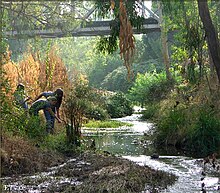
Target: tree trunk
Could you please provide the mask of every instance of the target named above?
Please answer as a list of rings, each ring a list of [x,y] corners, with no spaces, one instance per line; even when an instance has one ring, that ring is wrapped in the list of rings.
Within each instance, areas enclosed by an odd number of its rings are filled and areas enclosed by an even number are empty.
[[[208,46],[216,71],[219,83],[220,86],[220,47],[219,42],[216,31],[212,22],[210,14],[208,7],[207,0],[202,0],[204,1],[198,0],[197,0],[198,2],[199,14],[204,26],[207,38]]]
[[[159,16],[160,18],[159,20],[161,32],[162,49],[163,60],[165,65],[166,75],[167,79],[169,80],[173,79],[172,78],[170,71],[170,65],[169,54],[167,41],[168,41],[167,37],[167,33],[165,27],[165,23],[163,19],[162,12],[162,6],[160,1],[158,1]]]

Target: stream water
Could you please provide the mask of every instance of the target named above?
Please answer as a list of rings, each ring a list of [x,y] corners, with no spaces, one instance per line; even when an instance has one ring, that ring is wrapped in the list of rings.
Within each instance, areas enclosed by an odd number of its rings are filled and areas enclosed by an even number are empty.
[[[213,193],[220,192],[220,174],[211,168],[207,167],[206,170],[205,176],[202,174],[204,170],[202,157],[201,159],[184,156],[184,155],[174,149],[170,149],[159,151],[154,148],[150,140],[146,140],[146,134],[150,135],[154,128],[154,124],[152,123],[140,120],[140,114],[132,114],[134,115],[118,119],[123,122],[133,123],[133,127],[123,127],[115,129],[100,129],[96,130],[83,128],[83,134],[87,139],[91,140],[91,138],[95,141],[96,149],[120,156],[135,162],[140,165],[146,165],[157,170],[161,170],[175,174],[178,178],[174,185],[163,191],[163,192],[176,193],[185,193],[206,192],[202,190],[202,184],[207,193]],[[12,192],[20,192],[39,193],[51,183],[59,184],[67,183],[76,184],[80,182],[60,177],[58,179],[51,176],[59,168],[61,168],[68,163],[50,169],[49,172],[45,172],[34,176],[23,177],[16,179],[3,179],[9,183],[4,187]],[[24,180],[26,177],[28,182],[33,178],[40,181],[37,186],[29,185],[25,185]],[[151,155],[155,153],[155,152],[159,154],[159,159],[151,159]],[[45,182],[41,179],[51,177]],[[74,162],[77,160],[73,159],[68,162]],[[85,163],[75,163],[78,164],[87,164]],[[25,184],[32,184],[30,182]]]
[[[215,192],[220,192],[220,173],[215,171],[210,167],[206,166],[205,171],[206,176],[203,175],[204,170],[203,159],[196,158],[184,156],[184,154],[174,149],[161,150],[159,151],[154,148],[150,140],[146,140],[145,134],[151,134],[155,124],[140,120],[140,114],[133,114],[132,116],[116,119],[125,122],[131,123],[134,125],[130,128],[120,128],[116,130],[109,129],[108,132],[103,130],[99,130],[95,133],[90,133],[90,137],[94,138],[96,142],[96,147],[100,150],[109,152],[118,155],[135,162],[140,165],[146,165],[157,170],[161,170],[175,174],[178,178],[175,184],[164,191],[164,192],[175,193],[185,193],[206,192],[210,193]],[[151,155],[155,153],[159,153],[159,159],[151,159]],[[84,132],[88,134],[90,132],[85,130]],[[202,183],[204,187],[203,189],[206,191],[202,191]]]

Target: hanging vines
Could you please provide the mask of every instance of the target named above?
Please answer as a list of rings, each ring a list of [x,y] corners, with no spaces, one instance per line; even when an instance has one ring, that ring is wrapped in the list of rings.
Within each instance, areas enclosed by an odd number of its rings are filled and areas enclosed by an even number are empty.
[[[128,73],[128,79],[132,74],[131,68],[132,64],[132,60],[134,53],[135,49],[133,31],[132,26],[139,30],[140,30],[143,24],[144,17],[139,15],[138,14],[137,7],[134,0],[125,1],[121,0],[95,0],[96,2],[95,4],[97,8],[97,16],[104,18],[109,18],[111,15],[113,19],[110,25],[111,31],[110,36],[105,37],[105,36],[101,37],[96,47],[99,52],[106,54],[106,53],[111,54],[117,50],[119,46],[121,58],[124,60],[124,64],[127,69]],[[119,39],[119,45],[118,44]]]
[[[124,61],[124,65],[126,66],[128,73],[128,79],[132,74],[131,67],[132,63],[132,59],[134,54],[135,47],[134,43],[135,39],[133,35],[133,31],[132,26],[127,16],[127,14],[126,9],[124,5],[123,0],[120,0],[119,11],[120,27],[119,40],[120,54]]]

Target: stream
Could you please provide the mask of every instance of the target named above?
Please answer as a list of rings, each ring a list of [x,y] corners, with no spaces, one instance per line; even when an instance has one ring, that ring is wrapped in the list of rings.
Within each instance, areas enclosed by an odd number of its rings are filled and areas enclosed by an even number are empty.
[[[203,159],[195,158],[186,156],[182,153],[173,148],[168,149],[159,151],[154,149],[152,142],[145,139],[144,134],[151,134],[155,124],[148,122],[140,120],[140,114],[132,114],[134,115],[121,118],[115,119],[123,122],[131,123],[134,125],[126,131],[126,128],[112,129],[107,130],[107,132],[103,130],[99,130],[95,133],[90,133],[90,136],[94,138],[96,142],[96,146],[99,150],[106,151],[125,158],[144,166],[146,165],[152,168],[157,170],[161,170],[175,174],[178,178],[175,184],[162,192],[177,193],[189,193],[202,192],[202,185],[204,186],[204,190],[209,193],[216,192],[220,192],[220,175],[219,171],[217,172],[210,167],[206,165],[205,172],[206,176],[203,175],[204,168],[203,165]],[[159,159],[151,159],[151,156],[155,153],[159,153]],[[85,130],[84,132],[88,134],[90,132]]]
[[[173,185],[162,192],[177,193],[186,193],[205,192],[212,193],[220,192],[220,174],[207,165],[205,176],[203,175],[204,167],[202,158],[195,158],[186,156],[174,149],[158,150],[154,149],[152,142],[146,139],[145,134],[150,135],[154,128],[154,124],[152,123],[140,120],[140,114],[132,114],[134,115],[116,119],[123,122],[133,123],[133,127],[123,127],[115,129],[110,128],[93,130],[93,129],[83,128],[82,132],[85,137],[86,138],[95,140],[96,149],[102,151],[123,157],[136,163],[145,166],[145,165],[157,170],[160,170],[175,174],[178,178],[174,185]],[[16,179],[8,178],[4,178],[6,192],[17,192],[40,193],[44,188],[46,189],[51,184],[62,184],[69,183],[77,185],[81,183],[75,180],[62,177],[56,178],[52,177],[56,170],[63,167],[70,162],[76,162],[76,159],[71,159],[67,162],[57,167],[50,168],[48,172],[44,172],[33,176],[22,176]],[[28,182],[24,183],[25,179],[30,182],[33,178],[39,181],[38,185],[29,185],[32,184]],[[151,155],[155,153],[159,153],[159,159],[151,159]],[[43,181],[45,177],[50,180]],[[201,191],[203,186],[206,191]],[[87,163],[75,163],[81,165]]]

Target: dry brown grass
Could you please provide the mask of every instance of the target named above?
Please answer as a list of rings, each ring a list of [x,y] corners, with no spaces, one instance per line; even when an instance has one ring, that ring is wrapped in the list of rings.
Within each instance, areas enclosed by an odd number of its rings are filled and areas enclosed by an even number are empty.
[[[41,89],[39,85],[40,67],[40,63],[34,59],[32,54],[27,52],[24,58],[19,64],[19,81],[23,83],[26,87],[26,89],[28,93],[28,95],[34,98],[37,96]]]
[[[0,147],[1,155],[1,160],[2,168],[1,175],[4,176],[8,176],[20,174],[25,173],[33,173],[37,171],[41,171],[46,169],[49,165],[50,166],[54,165],[63,161],[63,160],[62,156],[55,154],[51,152],[46,152],[34,146],[35,145],[23,138],[18,136],[11,136],[4,134],[3,134],[1,138],[1,149]]]
[[[87,193],[88,192],[92,193],[101,192],[109,192],[132,193],[144,191],[145,187],[151,192],[158,192],[169,185],[173,184],[176,178],[174,175],[166,173],[162,171],[157,171],[150,168],[146,166],[140,166],[128,160],[112,156],[106,156],[98,154],[85,153],[78,157],[77,156],[76,162],[71,162],[58,170],[57,175],[64,176],[75,179],[76,178],[83,183],[81,185],[77,186],[66,185],[62,191],[67,192]],[[75,164],[79,161],[90,164],[86,164],[79,170],[79,164]]]
[[[70,83],[68,79],[67,71],[65,65],[62,60],[58,55],[55,46],[49,52],[45,60],[42,61],[38,53],[33,53],[30,51],[24,54],[24,59],[17,64],[13,63],[10,58],[11,54],[9,50],[5,54],[5,63],[3,66],[3,68],[6,73],[5,77],[8,79],[11,88],[11,92],[9,94],[11,97],[15,90],[18,83],[23,83],[26,87],[27,94],[33,98],[33,99],[37,96],[43,91],[54,90],[59,87],[63,88],[67,88]]]
[[[16,88],[17,84],[19,80],[19,76],[18,73],[19,75],[18,70],[19,72],[17,65],[11,61],[9,61],[11,60],[7,61],[7,63],[3,65],[3,70],[6,72],[5,77],[8,81],[12,90],[14,91]]]

